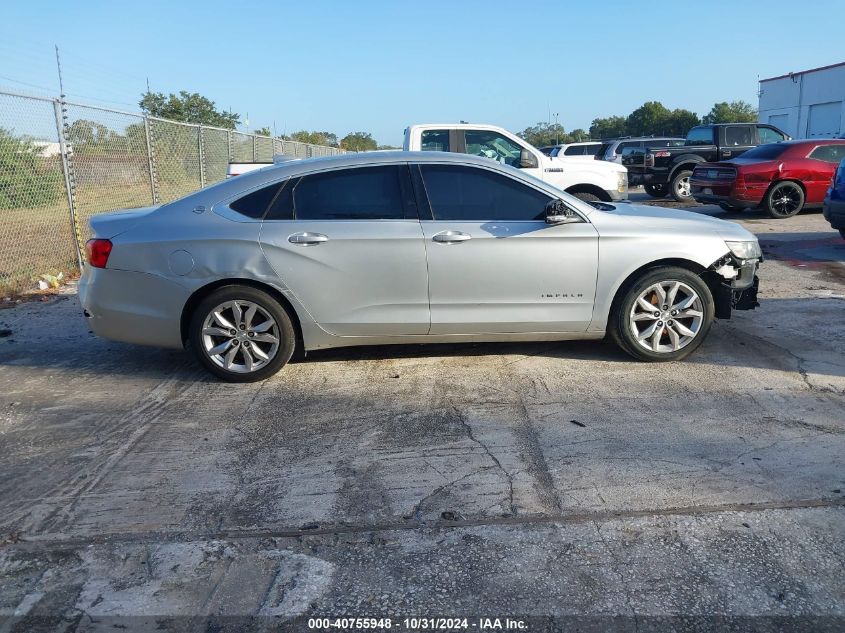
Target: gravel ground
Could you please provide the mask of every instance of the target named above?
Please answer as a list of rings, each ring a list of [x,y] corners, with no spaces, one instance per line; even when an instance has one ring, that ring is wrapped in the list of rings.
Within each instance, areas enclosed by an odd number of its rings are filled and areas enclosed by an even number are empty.
[[[697,355],[682,363],[649,365],[632,362],[608,343],[477,344],[345,349],[315,353],[262,384],[230,385],[213,382],[185,354],[107,342],[89,334],[73,292],[0,312],[0,392],[0,631],[186,630],[307,629],[312,617],[392,617],[393,628],[404,629],[403,617],[469,617],[467,628],[483,628],[485,617],[519,620],[530,630],[843,630],[845,626],[845,325],[845,244],[816,211],[778,222],[755,211],[733,216],[703,205],[694,210],[737,221],[759,234],[767,259],[761,270],[761,307],[717,323]]]

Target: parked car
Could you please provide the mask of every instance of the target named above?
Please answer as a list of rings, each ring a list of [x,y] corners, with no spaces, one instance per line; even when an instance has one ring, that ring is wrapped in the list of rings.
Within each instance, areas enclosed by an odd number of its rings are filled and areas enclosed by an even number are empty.
[[[834,178],[824,200],[823,207],[823,213],[826,220],[831,224],[832,228],[839,230],[841,236],[845,239],[845,158],[839,164]]]
[[[627,170],[618,165],[572,158],[551,158],[519,137],[500,127],[474,124],[427,124],[409,126],[405,131],[404,150],[409,151],[437,151],[477,155],[520,169],[525,173],[534,176],[586,201],[603,201],[607,202],[628,199]]]
[[[539,151],[547,156],[550,156],[552,152],[553,151],[558,147],[560,146],[556,145],[552,145],[550,146],[546,146],[538,148]]]
[[[602,144],[601,142],[591,142],[575,142],[567,144],[562,144],[555,147],[549,155],[553,157],[578,158],[590,160],[594,160]]]
[[[622,157],[624,150],[631,149],[636,149],[640,150],[658,147],[672,147],[683,146],[686,139],[677,137],[624,137],[603,143],[600,147],[598,157],[601,160],[622,164]]]
[[[741,124],[717,124],[696,126],[689,131],[683,146],[654,149],[628,149],[623,153],[622,164],[628,169],[630,186],[643,185],[650,195],[660,196],[667,193],[680,202],[692,202],[689,179],[695,166],[705,162],[714,162],[733,158],[758,145],[781,141],[789,138],[785,133],[773,126],[765,124],[745,123]]]
[[[837,166],[845,156],[845,141],[832,139],[812,139],[779,142],[756,147],[731,160],[697,165],[690,179],[691,193],[695,200],[704,203],[716,203],[726,210],[735,211],[761,206],[774,218],[792,217],[807,207],[820,207],[833,178]]]
[[[592,206],[516,168],[475,156],[437,151],[352,154],[292,162],[225,180],[163,206],[93,216],[79,295],[90,327],[97,335],[125,342],[175,348],[190,347],[204,367],[224,380],[242,382],[264,379],[280,369],[294,353],[341,346],[401,343],[599,339],[609,333],[632,357],[647,361],[679,360],[702,344],[714,317],[729,318],[731,310],[755,307],[760,247],[755,236],[736,224],[689,212],[625,204]],[[598,248],[605,238],[613,246]]]

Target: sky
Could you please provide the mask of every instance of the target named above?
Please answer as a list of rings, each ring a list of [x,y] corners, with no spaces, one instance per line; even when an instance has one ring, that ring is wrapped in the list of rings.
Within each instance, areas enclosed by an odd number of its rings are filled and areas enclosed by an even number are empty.
[[[686,108],[703,115],[718,101],[745,100],[757,106],[758,79],[845,61],[845,40],[836,31],[845,21],[843,0],[765,1],[750,0],[683,2],[550,1],[332,1],[220,2],[205,0],[125,2],[46,0],[4,0],[0,28],[0,89],[53,97],[59,92],[54,45],[58,45],[68,99],[135,112],[148,79],[153,92],[197,92],[242,115],[244,132],[266,126],[280,134],[305,129],[335,132],[339,138],[352,131],[368,131],[382,144],[400,145],[404,128],[411,123],[464,121],[495,124],[515,131],[557,117],[566,130],[589,127],[592,118],[627,114],[646,101],[656,100],[671,108]]]

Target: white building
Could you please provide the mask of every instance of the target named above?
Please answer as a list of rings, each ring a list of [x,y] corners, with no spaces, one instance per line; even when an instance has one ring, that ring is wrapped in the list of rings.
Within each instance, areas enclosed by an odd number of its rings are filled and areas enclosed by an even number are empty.
[[[761,80],[759,86],[759,121],[776,126],[795,138],[832,137],[845,137],[845,62],[832,65]]]

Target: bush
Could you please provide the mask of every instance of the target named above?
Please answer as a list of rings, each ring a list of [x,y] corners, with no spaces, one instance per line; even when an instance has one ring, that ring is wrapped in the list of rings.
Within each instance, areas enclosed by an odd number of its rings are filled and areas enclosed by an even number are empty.
[[[63,194],[63,177],[60,167],[49,164],[50,160],[41,158],[38,154],[38,149],[32,142],[23,140],[14,136],[7,130],[0,128],[0,209],[28,208],[48,205],[58,200]]]

